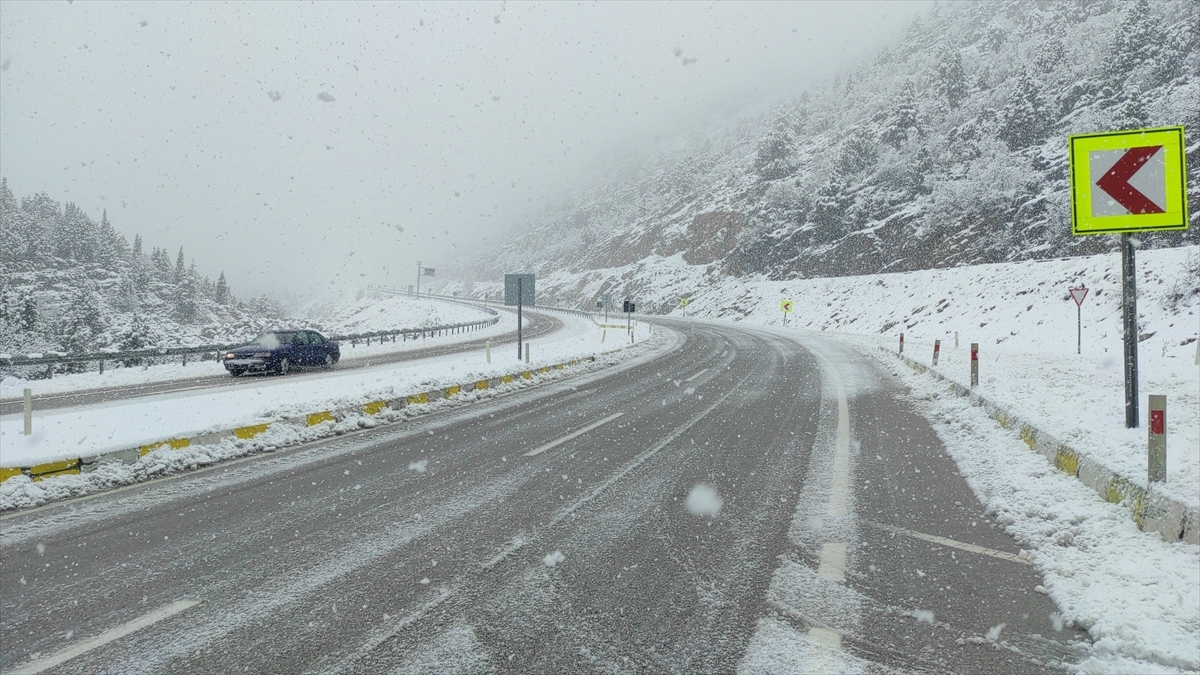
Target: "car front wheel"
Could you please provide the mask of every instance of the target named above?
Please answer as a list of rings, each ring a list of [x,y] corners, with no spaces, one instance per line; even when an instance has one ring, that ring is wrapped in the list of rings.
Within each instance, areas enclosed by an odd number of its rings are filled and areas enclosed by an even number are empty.
[[[279,375],[286,375],[290,370],[290,359],[285,356],[280,359],[277,368]]]
[[[326,354],[324,357],[324,368],[328,369],[332,367],[335,361],[331,354]]]

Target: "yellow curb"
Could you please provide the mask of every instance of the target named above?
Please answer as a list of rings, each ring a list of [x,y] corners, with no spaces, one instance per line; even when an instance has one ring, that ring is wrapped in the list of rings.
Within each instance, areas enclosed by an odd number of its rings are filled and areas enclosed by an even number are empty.
[[[1055,466],[1060,470],[1070,475],[1077,476],[1078,472],[1079,458],[1077,454],[1071,451],[1063,449],[1059,449],[1056,453],[1055,458]]]
[[[24,474],[23,473],[22,469],[18,467],[14,468],[0,468],[0,483],[11,477]]]
[[[140,455],[144,456],[150,452],[166,446],[172,449],[181,449],[190,445],[190,440],[187,438],[179,438],[177,439],[172,439],[146,445],[139,447]]]
[[[562,370],[564,367],[564,365],[562,364],[557,364],[553,367],[558,370]]]
[[[269,427],[269,423],[263,423],[265,424],[253,425],[234,429],[234,435],[240,439],[251,439],[257,435],[266,431]]]
[[[504,375],[500,377],[500,379],[501,383],[506,384],[511,383],[513,379],[513,376],[509,375]]]
[[[488,389],[489,387],[489,380],[481,380],[476,382],[474,386],[475,390]]]
[[[32,476],[34,481],[39,481],[44,477],[50,475],[73,474],[79,474],[81,463],[79,459],[70,459],[28,467],[29,471]]]
[[[454,395],[460,393],[461,387],[456,385],[449,387],[444,390],[444,397],[449,398]]]
[[[323,411],[315,413],[309,414],[306,417],[306,426],[313,426],[325,422],[332,422],[336,421],[334,416],[331,411]]]
[[[1027,424],[1022,426],[1020,433],[1021,438],[1031,449],[1035,448],[1037,440],[1037,434],[1035,429]]]
[[[530,371],[523,371],[520,376],[524,379],[531,379],[532,377],[532,372]]]
[[[423,392],[423,393],[407,396],[407,404],[427,404],[429,401],[428,394]]]
[[[363,408],[365,414],[371,415],[375,415],[384,410],[387,409],[388,405],[386,401],[381,400],[379,401],[375,401],[365,404]]]

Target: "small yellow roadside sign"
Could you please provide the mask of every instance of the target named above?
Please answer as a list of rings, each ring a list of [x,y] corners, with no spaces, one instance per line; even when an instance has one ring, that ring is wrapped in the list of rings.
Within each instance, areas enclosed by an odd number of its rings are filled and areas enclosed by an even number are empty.
[[[1073,135],[1069,137],[1072,235],[1107,234],[1167,230],[1182,230],[1188,228],[1184,126]]]
[[[782,300],[780,304],[780,309],[785,313],[791,313],[793,310],[793,302],[790,300]]]
[[[686,297],[681,297],[679,301],[680,306],[682,307],[686,307],[690,302],[690,298]]]

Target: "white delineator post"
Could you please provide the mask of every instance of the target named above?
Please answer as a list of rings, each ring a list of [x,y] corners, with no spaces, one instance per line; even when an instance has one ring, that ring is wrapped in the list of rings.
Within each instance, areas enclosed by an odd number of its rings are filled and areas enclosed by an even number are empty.
[[[901,333],[899,339],[899,353],[903,354],[904,348],[904,335],[905,334]]]
[[[933,366],[937,366],[938,364],[940,348],[940,339],[935,340],[932,363]]]
[[[979,363],[978,358],[978,343],[971,343],[970,352],[970,386],[974,387],[978,385],[978,367]]]
[[[31,389],[25,388],[23,392],[24,432],[24,435],[28,436],[32,434],[32,402]]]
[[[487,363],[491,364],[491,342],[489,339],[486,343],[486,357]]]
[[[524,346],[525,347],[524,352],[524,360],[527,365],[530,361],[530,343],[526,342]]]
[[[1149,415],[1148,434],[1148,482],[1166,482],[1166,427],[1165,423],[1166,411],[1166,395],[1149,395],[1148,400]]]
[[[954,337],[955,341],[955,349],[959,348],[959,335],[958,331],[955,331]]]
[[[1089,290],[1088,288],[1082,286],[1078,288],[1069,288],[1069,292],[1071,297],[1075,302],[1077,306],[1077,355],[1081,354],[1081,305]]]

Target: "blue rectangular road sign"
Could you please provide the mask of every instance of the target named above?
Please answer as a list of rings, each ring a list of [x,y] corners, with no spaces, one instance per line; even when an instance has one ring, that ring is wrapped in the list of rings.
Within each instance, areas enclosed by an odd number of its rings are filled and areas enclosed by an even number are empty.
[[[518,279],[520,279],[521,295],[521,305],[526,306],[535,306],[535,287],[534,274],[505,274],[504,279],[505,283],[504,302],[505,306],[516,306],[518,302]]]

